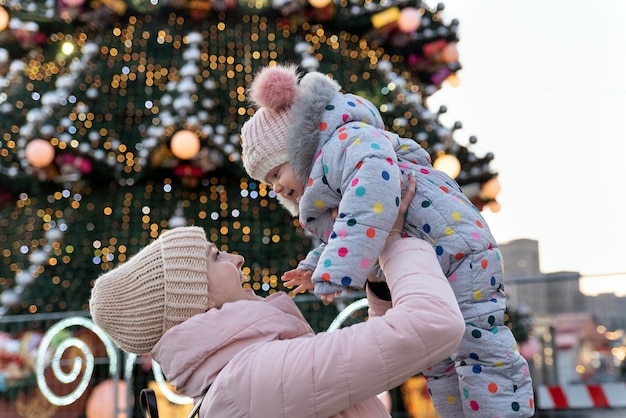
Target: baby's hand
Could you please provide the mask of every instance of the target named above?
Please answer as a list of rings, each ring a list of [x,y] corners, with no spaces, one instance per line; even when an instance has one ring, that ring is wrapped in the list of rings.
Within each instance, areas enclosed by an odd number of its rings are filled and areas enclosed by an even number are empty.
[[[314,271],[302,269],[295,269],[285,272],[281,278],[284,286],[290,289],[297,286],[293,291],[294,294],[303,293],[310,290],[314,290],[314,286],[311,280],[312,275]]]
[[[336,296],[340,296],[342,293],[342,291],[337,291],[337,292],[329,294],[324,294],[320,295],[320,299],[326,304],[333,302],[333,301]]]

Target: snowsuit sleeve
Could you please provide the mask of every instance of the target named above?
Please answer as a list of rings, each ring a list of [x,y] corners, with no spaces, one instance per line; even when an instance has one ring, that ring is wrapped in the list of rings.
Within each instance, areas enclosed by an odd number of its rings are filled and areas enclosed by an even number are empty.
[[[330,332],[323,332],[313,336],[259,344],[237,357],[236,365],[228,370],[228,386],[221,387],[218,395],[222,401],[242,411],[239,416],[250,416],[250,410],[257,411],[255,416],[270,417],[329,417],[374,397],[381,392],[395,387],[432,364],[451,355],[459,343],[465,327],[453,293],[441,270],[431,246],[422,240],[408,238],[395,241],[389,245],[381,256],[381,262],[391,290],[393,305],[383,316],[371,318],[367,321]],[[259,410],[267,411],[259,415]]]
[[[310,251],[304,259],[300,261],[298,265],[298,269],[302,269],[307,270],[314,271],[318,263],[320,256],[323,252],[326,244],[322,243],[316,248]]]
[[[375,263],[398,213],[400,199],[401,175],[393,145],[381,130],[359,123],[350,123],[341,128],[324,147],[322,156],[326,170],[325,176],[329,190],[340,190],[341,198],[333,228],[312,279],[315,286],[314,293],[317,295],[333,293],[346,287],[363,288],[367,277]]]

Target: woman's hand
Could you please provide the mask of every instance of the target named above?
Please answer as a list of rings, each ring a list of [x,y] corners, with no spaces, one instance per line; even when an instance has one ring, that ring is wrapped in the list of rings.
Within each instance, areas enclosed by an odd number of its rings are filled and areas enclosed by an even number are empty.
[[[402,238],[402,232],[407,211],[410,204],[415,194],[416,188],[416,180],[412,173],[409,173],[408,178],[409,182],[406,190],[403,195],[400,203],[398,216],[395,223],[392,228],[386,242],[386,246],[387,245],[396,240]]]

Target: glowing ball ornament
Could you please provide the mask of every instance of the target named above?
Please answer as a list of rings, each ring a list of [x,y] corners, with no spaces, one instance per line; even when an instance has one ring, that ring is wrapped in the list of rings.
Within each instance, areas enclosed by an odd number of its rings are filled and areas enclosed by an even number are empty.
[[[455,156],[448,154],[444,154],[436,159],[433,165],[435,169],[442,171],[449,175],[452,178],[456,178],[459,174],[461,169],[461,165],[459,161]]]
[[[397,21],[397,25],[399,30],[406,33],[410,33],[417,30],[421,23],[422,16],[419,10],[413,7],[404,7],[400,12],[399,17]]]
[[[53,147],[49,141],[41,139],[33,139],[26,145],[25,152],[25,158],[33,167],[40,168],[49,166],[53,161],[55,156],[55,152]]]
[[[5,8],[0,7],[0,31],[4,30],[8,27],[10,18],[8,13]]]
[[[127,410],[128,408],[127,386],[126,382],[122,380],[115,382],[111,379],[108,379],[96,385],[90,394],[86,404],[86,418],[128,418]],[[117,409],[115,405],[115,399],[117,399]],[[133,406],[132,397],[131,399],[131,407]]]
[[[319,9],[327,7],[331,2],[333,0],[309,0],[310,5],[314,7]]]
[[[177,132],[171,137],[170,148],[173,154],[178,158],[184,160],[190,159],[196,156],[200,150],[200,142],[196,134],[188,130],[182,130]]]
[[[440,54],[440,60],[445,63],[453,63],[459,61],[459,54],[456,42],[452,42],[447,44],[442,50]]]

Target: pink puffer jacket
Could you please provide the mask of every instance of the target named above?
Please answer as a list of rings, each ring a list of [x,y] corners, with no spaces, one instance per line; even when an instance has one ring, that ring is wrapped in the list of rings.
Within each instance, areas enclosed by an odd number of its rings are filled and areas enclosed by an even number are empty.
[[[396,387],[428,366],[451,355],[461,339],[465,326],[455,298],[430,245],[420,239],[408,238],[392,242],[379,257],[391,290],[393,306],[383,314],[385,304],[370,295],[370,314],[381,314],[364,322],[329,333],[323,332],[315,335],[291,298],[285,293],[277,293],[261,301],[238,301],[193,317],[168,331],[152,350],[153,358],[160,364],[167,379],[181,392],[197,398],[211,385],[200,411],[200,417],[221,418],[252,417],[266,418],[345,417],[363,418],[390,417],[376,395],[383,391]]]

